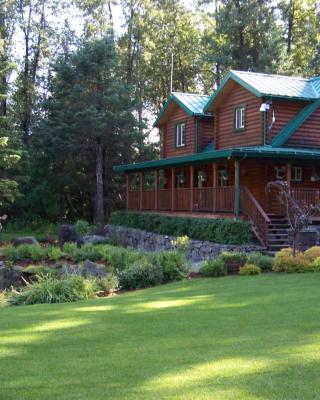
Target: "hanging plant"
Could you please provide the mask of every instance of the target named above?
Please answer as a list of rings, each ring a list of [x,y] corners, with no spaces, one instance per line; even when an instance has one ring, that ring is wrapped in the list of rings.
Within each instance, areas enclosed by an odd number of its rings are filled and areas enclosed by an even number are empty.
[[[177,179],[179,184],[184,184],[186,180],[185,174],[183,173],[177,175]]]
[[[201,182],[205,182],[207,179],[207,173],[204,171],[198,171],[198,178]]]
[[[277,180],[281,180],[285,178],[286,176],[286,166],[276,166],[275,168],[276,174],[276,178]]]
[[[220,174],[223,180],[227,181],[229,178],[230,174],[228,170],[226,169],[219,171]]]

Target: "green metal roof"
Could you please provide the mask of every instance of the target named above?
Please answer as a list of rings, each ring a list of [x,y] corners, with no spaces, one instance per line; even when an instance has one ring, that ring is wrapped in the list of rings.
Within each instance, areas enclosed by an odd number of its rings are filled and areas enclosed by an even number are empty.
[[[113,167],[115,172],[132,172],[149,169],[156,169],[203,162],[212,161],[231,158],[236,159],[258,158],[277,159],[282,158],[292,160],[305,160],[309,159],[316,160],[320,160],[320,150],[310,149],[302,149],[279,147],[267,146],[257,146],[237,148],[213,151],[205,151],[187,156],[183,156],[150,161],[133,164],[122,165]]]
[[[247,89],[258,97],[275,97],[309,101],[315,100],[320,97],[320,78],[315,78],[307,79],[287,76],[239,71],[231,70],[226,76],[217,90],[213,93],[204,109],[205,113],[212,104],[229,80],[231,79]]]
[[[320,107],[320,98],[304,107],[300,112],[296,114],[274,138],[271,144],[273,146],[282,146],[306,120],[314,111]]]
[[[157,126],[161,118],[164,114],[170,102],[173,101],[181,107],[185,111],[192,116],[200,116],[204,115],[203,110],[209,99],[209,96],[196,94],[188,93],[173,92],[168,99],[160,111],[158,116],[153,126]]]

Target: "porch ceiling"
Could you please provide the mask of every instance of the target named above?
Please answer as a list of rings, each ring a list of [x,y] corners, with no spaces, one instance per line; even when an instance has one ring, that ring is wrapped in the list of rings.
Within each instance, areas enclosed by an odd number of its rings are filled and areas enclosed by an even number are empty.
[[[205,151],[187,156],[183,156],[130,164],[114,166],[113,168],[115,172],[131,172],[145,170],[166,168],[180,165],[201,163],[207,161],[217,161],[223,159],[238,159],[238,160],[251,158],[268,159],[274,159],[279,160],[279,158],[289,160],[320,160],[320,151],[315,149],[301,149],[285,147],[257,146],[252,147],[246,147],[229,149],[212,151]]]

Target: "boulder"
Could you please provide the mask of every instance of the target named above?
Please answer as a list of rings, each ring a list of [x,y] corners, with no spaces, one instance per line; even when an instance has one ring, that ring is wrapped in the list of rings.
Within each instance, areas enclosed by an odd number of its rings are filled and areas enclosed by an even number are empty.
[[[107,238],[103,236],[97,235],[86,235],[85,237],[84,235],[82,239],[84,244],[102,244],[108,242],[108,238]]]
[[[97,277],[99,278],[106,277],[108,273],[105,267],[96,263],[92,262],[88,260],[85,260],[83,264],[82,273],[83,276],[88,277]]]
[[[20,271],[15,271],[8,268],[4,266],[0,266],[0,290],[4,290],[10,288],[11,286],[16,287],[22,286],[24,284],[22,278],[22,272]]]
[[[68,224],[64,224],[59,227],[58,235],[59,247],[62,248],[65,243],[69,242],[73,242],[77,243],[78,246],[80,246],[84,243],[82,239],[77,232],[75,227],[72,225]]]
[[[32,236],[26,236],[22,237],[14,238],[12,241],[13,245],[16,247],[23,244],[35,245],[40,246],[40,245],[36,238]]]

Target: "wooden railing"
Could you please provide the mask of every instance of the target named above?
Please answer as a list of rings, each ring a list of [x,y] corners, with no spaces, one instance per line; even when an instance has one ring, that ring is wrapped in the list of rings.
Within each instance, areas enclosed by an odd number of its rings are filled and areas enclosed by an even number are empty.
[[[297,202],[300,206],[311,205],[319,205],[320,201],[320,191],[319,189],[307,188],[291,188],[291,193],[293,197]]]
[[[140,208],[140,193],[141,192],[132,190],[128,192],[128,208],[131,210],[139,210]]]
[[[174,192],[174,209],[178,211],[186,211],[190,210],[190,206],[191,202],[190,200],[191,192],[192,189],[188,188],[182,188],[180,189],[175,189]]]
[[[253,229],[261,242],[266,247],[268,243],[268,228],[271,221],[261,206],[249,190],[245,187],[240,187],[240,204],[241,212],[248,217],[248,218],[253,224]]]
[[[188,188],[174,189],[173,199],[171,189],[147,190],[143,190],[140,195],[140,191],[129,191],[128,208],[132,210],[156,210],[163,211],[172,210],[176,211],[227,212],[234,212],[234,202],[235,194],[234,187],[218,187],[216,188],[208,187],[202,188]],[[142,204],[140,206],[140,199],[142,200]]]
[[[166,211],[171,210],[171,200],[172,202],[171,195],[171,190],[165,189],[159,189],[157,193],[158,195],[157,200],[158,210],[162,211]]]

